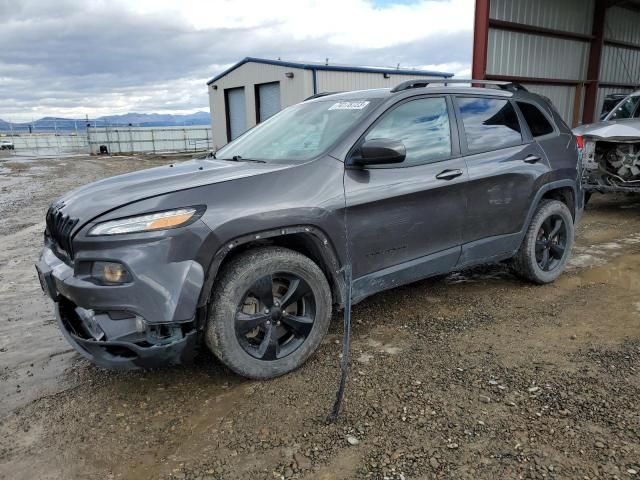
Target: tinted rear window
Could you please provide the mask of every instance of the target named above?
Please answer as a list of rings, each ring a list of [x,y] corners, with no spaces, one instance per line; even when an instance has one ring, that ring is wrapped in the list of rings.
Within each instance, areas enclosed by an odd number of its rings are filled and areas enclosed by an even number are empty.
[[[554,132],[554,129],[543,113],[534,105],[522,102],[516,102],[521,111],[533,137],[537,137],[549,134]]]
[[[498,149],[521,144],[522,140],[521,129],[515,110],[508,100],[477,97],[458,97],[457,100],[462,117],[468,148],[471,152],[478,152]]]

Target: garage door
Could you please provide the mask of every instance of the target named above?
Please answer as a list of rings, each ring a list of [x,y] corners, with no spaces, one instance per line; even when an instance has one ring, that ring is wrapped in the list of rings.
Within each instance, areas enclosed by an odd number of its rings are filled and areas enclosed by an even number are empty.
[[[281,107],[280,100],[280,86],[279,82],[274,82],[272,83],[262,84],[257,86],[259,112],[258,121],[261,122],[267,119],[276,113],[280,111]]]
[[[246,131],[246,118],[245,95],[244,87],[240,87],[226,90],[226,102],[228,126],[228,140],[233,140]]]

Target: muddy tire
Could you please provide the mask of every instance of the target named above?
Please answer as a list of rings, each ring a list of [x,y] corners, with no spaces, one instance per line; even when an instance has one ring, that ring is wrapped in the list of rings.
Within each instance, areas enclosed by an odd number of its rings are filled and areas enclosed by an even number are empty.
[[[217,358],[239,375],[256,379],[267,379],[285,374],[301,366],[316,350],[327,332],[330,321],[332,304],[330,287],[321,269],[309,258],[295,251],[278,247],[266,247],[248,251],[231,260],[223,269],[213,288],[210,314],[207,322],[205,340],[207,345]]]
[[[567,263],[574,240],[574,227],[572,215],[565,204],[556,200],[543,200],[538,207],[531,221],[520,248],[513,261],[513,266],[516,273],[523,278],[538,284],[544,284],[552,282],[562,273]]]

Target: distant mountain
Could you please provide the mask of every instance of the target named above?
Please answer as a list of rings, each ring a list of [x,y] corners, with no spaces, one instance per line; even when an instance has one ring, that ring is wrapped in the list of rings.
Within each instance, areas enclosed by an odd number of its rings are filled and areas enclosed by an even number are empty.
[[[106,125],[116,127],[137,126],[145,127],[209,125],[211,117],[208,112],[201,111],[187,115],[132,113],[100,117],[89,121],[90,125],[100,127]],[[10,124],[0,118],[0,131],[26,132],[31,131],[35,132],[62,131],[82,131],[86,130],[87,123],[86,119],[73,119],[54,117],[44,117],[32,122],[16,123]]]
[[[211,118],[208,112],[201,111],[193,114],[184,115],[162,114],[129,113],[121,115],[107,116],[101,117],[96,120],[99,122],[105,122],[109,124],[145,126],[195,125],[205,125],[209,124]]]

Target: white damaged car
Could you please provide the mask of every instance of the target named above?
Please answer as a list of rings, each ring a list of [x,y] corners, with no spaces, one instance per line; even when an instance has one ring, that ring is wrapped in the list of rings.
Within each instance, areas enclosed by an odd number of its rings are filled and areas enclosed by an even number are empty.
[[[640,90],[626,97],[610,112],[599,122],[577,127],[573,131],[577,137],[578,145],[582,153],[582,178],[583,188],[587,196],[596,191],[601,193],[612,192],[640,192]]]

